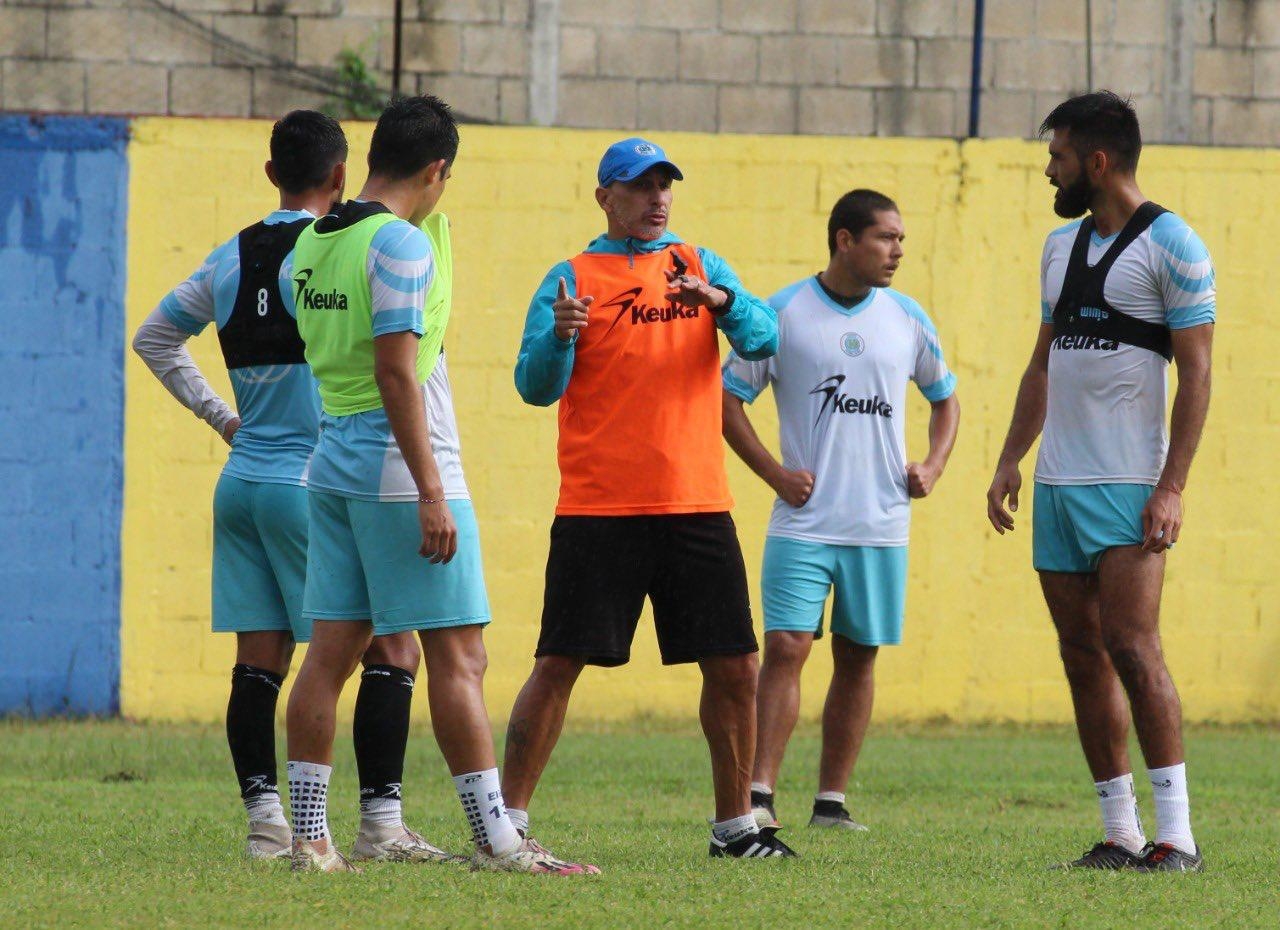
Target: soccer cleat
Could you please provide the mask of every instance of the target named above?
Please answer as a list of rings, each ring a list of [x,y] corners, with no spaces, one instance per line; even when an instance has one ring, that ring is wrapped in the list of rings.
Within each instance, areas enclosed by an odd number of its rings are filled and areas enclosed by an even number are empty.
[[[757,825],[760,829],[781,827],[774,808],[774,795],[770,792],[753,791],[750,794],[752,813],[756,820]]]
[[[1203,858],[1197,845],[1194,853],[1188,853],[1168,843],[1151,843],[1145,848],[1145,853],[1137,867],[1140,871],[1149,872],[1203,872],[1205,867]]]
[[[808,826],[822,828],[832,828],[853,831],[867,831],[868,827],[853,820],[846,808],[840,802],[827,800],[819,800],[814,802],[812,814]]]
[[[351,859],[357,861],[431,862],[442,863],[465,863],[471,861],[466,857],[449,853],[424,840],[422,836],[402,825],[383,828],[376,825],[366,825],[363,821],[353,848]]]
[[[600,875],[600,869],[594,865],[569,862],[559,859],[534,839],[526,836],[513,851],[497,856],[478,850],[471,860],[472,871],[505,871],[565,875]]]
[[[750,834],[728,843],[723,842],[712,835],[709,851],[710,857],[717,858],[721,857],[746,859],[761,858],[790,857],[798,858],[798,854],[776,836],[777,828],[767,827],[756,833]]]
[[[294,840],[291,856],[291,869],[295,872],[305,872],[314,871],[330,873],[345,872],[360,873],[362,870],[350,863],[330,840],[328,849],[324,852],[317,851],[310,841]]]
[[[1122,846],[1110,841],[1104,841],[1096,844],[1078,859],[1053,865],[1049,868],[1061,870],[1087,869],[1116,871],[1138,869],[1142,866],[1143,856],[1132,853]]]
[[[288,824],[274,824],[261,821],[250,821],[247,842],[247,855],[252,860],[266,860],[285,859],[291,856],[292,834]]]

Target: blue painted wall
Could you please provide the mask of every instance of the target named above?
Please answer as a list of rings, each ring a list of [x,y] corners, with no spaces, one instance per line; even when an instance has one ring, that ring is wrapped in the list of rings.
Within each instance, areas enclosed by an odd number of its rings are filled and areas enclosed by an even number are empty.
[[[110,118],[0,116],[0,714],[112,714],[119,708],[120,528],[123,482],[123,353],[128,122]]]

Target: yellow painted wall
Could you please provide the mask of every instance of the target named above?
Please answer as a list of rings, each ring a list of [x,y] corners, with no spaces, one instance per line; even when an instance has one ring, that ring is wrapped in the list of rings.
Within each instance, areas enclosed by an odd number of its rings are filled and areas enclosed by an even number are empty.
[[[985,521],[984,493],[1038,322],[1038,262],[1044,234],[1055,225],[1040,144],[1023,142],[714,136],[671,133],[659,139],[687,175],[675,194],[673,231],[724,254],[750,288],[763,296],[825,265],[825,217],[837,196],[856,185],[880,188],[900,203],[907,227],[906,258],[895,284],[930,310],[957,376],[964,413],[957,450],[936,495],[915,507],[906,643],[881,655],[877,718],[1066,721],[1072,714],[1048,621],[1029,562],[1029,512],[1013,537],[998,538]],[[1217,262],[1220,311],[1214,405],[1186,500],[1188,524],[1171,560],[1163,624],[1165,644],[1190,719],[1231,721],[1280,717],[1280,586],[1270,530],[1280,523],[1280,499],[1266,487],[1280,451],[1280,374],[1267,275],[1280,234],[1280,151],[1150,148],[1140,176],[1147,195],[1182,214],[1200,232]],[[468,126],[443,207],[452,217],[456,267],[455,309],[447,346],[467,472],[481,523],[494,621],[488,630],[490,711],[503,720],[529,667],[536,637],[547,536],[557,489],[554,411],[524,406],[511,381],[528,298],[551,263],[576,253],[604,225],[592,198],[596,162],[612,133]],[[132,356],[127,366],[126,505],[124,536],[122,707],[128,717],[214,720],[223,712],[233,639],[208,633],[211,492],[225,451],[215,435],[174,402]],[[262,170],[271,124],[257,121],[140,120],[131,147],[128,314],[131,329],[217,244],[276,205]],[[620,670],[588,670],[574,698],[578,718],[695,712],[697,669],[659,665],[650,626],[642,624],[633,664]],[[738,525],[755,585],[770,497],[765,487],[730,455]],[[816,714],[830,666],[824,647],[806,671],[804,708]],[[221,391],[228,387],[212,333],[193,341],[196,356]],[[352,194],[361,181],[370,124],[351,124]],[[917,396],[908,413],[909,449],[924,449],[926,406]],[[777,436],[772,404],[766,397],[752,411],[762,435]]]

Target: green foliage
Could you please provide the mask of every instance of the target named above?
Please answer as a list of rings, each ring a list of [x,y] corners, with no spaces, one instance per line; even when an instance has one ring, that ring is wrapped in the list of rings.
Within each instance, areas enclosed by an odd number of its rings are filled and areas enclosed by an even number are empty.
[[[222,732],[216,727],[0,721],[0,845],[10,866],[0,870],[0,925],[18,927],[430,927],[643,928],[739,926],[824,928],[1089,927],[1274,927],[1280,903],[1275,874],[1280,818],[1274,779],[1280,734],[1275,728],[1198,728],[1188,733],[1194,824],[1210,870],[1203,875],[1049,873],[1045,864],[1078,855],[1098,837],[1098,810],[1073,731],[1059,728],[872,727],[850,794],[850,808],[873,832],[838,835],[804,828],[817,765],[818,728],[802,725],[793,741],[778,794],[785,837],[805,858],[790,862],[709,860],[706,849],[711,798],[706,749],[694,722],[650,721],[604,726],[571,722],[532,806],[534,832],[551,849],[601,864],[605,874],[593,879],[475,873],[453,866],[375,864],[360,876],[291,875],[285,863],[251,863],[241,858],[243,816]],[[430,733],[416,730],[410,742],[405,787],[407,821],[434,842],[465,850],[469,831]],[[355,834],[358,791],[348,738],[340,739],[330,800],[334,834],[345,848]],[[1150,791],[1139,768],[1139,794],[1148,826],[1152,826]]]
[[[347,48],[337,55],[336,85],[324,110],[337,119],[359,119],[368,120],[377,119],[387,102],[387,98],[367,64],[361,51]]]

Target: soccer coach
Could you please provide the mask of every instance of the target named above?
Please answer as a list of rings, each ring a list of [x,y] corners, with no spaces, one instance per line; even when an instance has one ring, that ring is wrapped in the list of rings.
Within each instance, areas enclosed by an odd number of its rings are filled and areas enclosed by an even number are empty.
[[[745,291],[734,272],[712,251],[688,244],[667,230],[675,182],[684,176],[658,146],[636,137],[610,145],[599,165],[595,198],[607,219],[607,231],[578,255],[551,268],[529,308],[514,380],[525,402],[545,407],[558,401],[560,494],[552,526],[540,636],[534,668],[512,711],[505,755],[504,792],[513,822],[528,832],[527,806],[561,731],[572,689],[584,665],[625,665],[644,599],[650,597],[663,664],[698,663],[703,676],[700,716],[711,754],[716,810],[710,849],[711,856],[778,857],[793,853],[770,832],[759,833],[749,805],[750,771],[755,748],[754,706],[758,647],[752,624],[745,568],[733,521],[721,436],[721,395],[718,329],[744,359],[768,358],[777,348],[777,318],[767,304]]]

